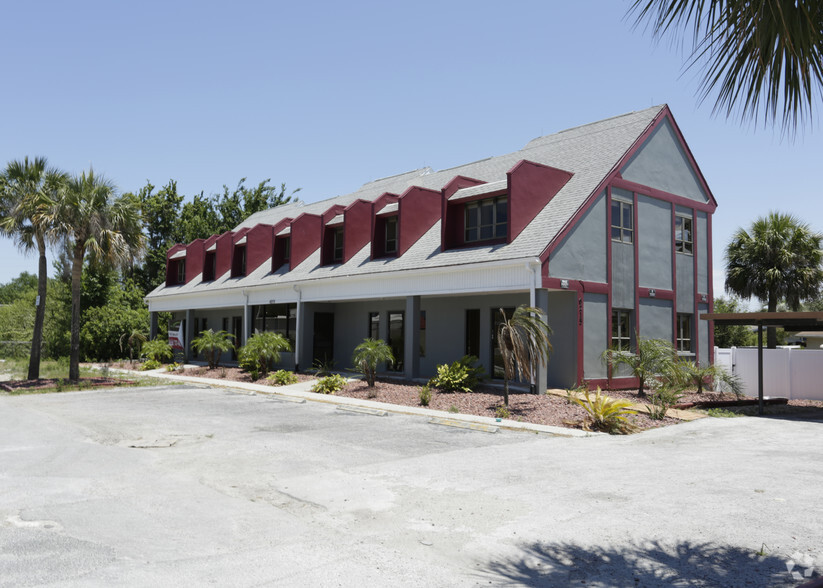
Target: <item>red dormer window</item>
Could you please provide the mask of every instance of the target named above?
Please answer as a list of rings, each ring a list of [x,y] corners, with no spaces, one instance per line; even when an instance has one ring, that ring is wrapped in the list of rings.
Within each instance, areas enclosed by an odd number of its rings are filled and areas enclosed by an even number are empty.
[[[385,218],[385,228],[384,232],[385,242],[385,254],[397,254],[397,249],[398,227],[397,216]]]
[[[231,277],[240,277],[246,275],[246,245],[241,246],[235,245],[232,263]]]
[[[468,243],[506,238],[508,229],[508,199],[506,195],[472,202],[465,204],[465,242]]]
[[[216,279],[216,251],[210,251],[205,253],[203,272],[203,281],[212,281]]]

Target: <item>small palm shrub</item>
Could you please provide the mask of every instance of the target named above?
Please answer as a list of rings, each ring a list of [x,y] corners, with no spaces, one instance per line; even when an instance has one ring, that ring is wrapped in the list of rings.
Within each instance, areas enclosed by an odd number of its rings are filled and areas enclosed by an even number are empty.
[[[223,330],[215,332],[211,329],[201,332],[199,336],[195,338],[191,341],[191,346],[196,352],[205,354],[210,369],[214,369],[219,366],[219,359],[221,354],[234,348],[232,340],[235,336]]]
[[[666,383],[661,385],[650,394],[649,399],[651,403],[648,407],[650,417],[655,420],[663,420],[666,416],[668,409],[674,406],[679,401],[682,396],[682,392],[679,386]]]
[[[483,378],[485,370],[482,365],[476,365],[478,360],[475,356],[467,355],[450,364],[442,364],[437,366],[437,375],[429,381],[429,385],[444,391],[451,392],[457,391],[470,392],[478,385]]]
[[[710,381],[712,386],[716,386],[722,391],[729,391],[735,394],[738,398],[742,396],[742,382],[738,376],[730,373],[720,366],[714,364],[710,364],[702,366],[692,361],[681,361],[678,365],[684,384],[696,388],[696,393],[702,393],[707,380]]]
[[[419,392],[419,401],[422,406],[429,406],[430,402],[431,402],[432,394],[430,386],[427,384],[420,387]]]
[[[637,341],[634,351],[623,349],[608,349],[602,353],[602,359],[611,370],[624,364],[639,381],[638,396],[642,397],[646,396],[646,390],[656,379],[669,379],[676,375],[676,353],[671,342],[660,339],[649,339],[637,337]]]
[[[506,419],[510,418],[511,413],[508,407],[504,405],[505,406],[498,406],[495,410],[495,417],[502,419]]]
[[[281,369],[269,375],[267,379],[272,382],[278,386],[283,386],[298,383],[298,377],[293,372]]]
[[[148,338],[144,333],[134,328],[130,333],[125,333],[120,337],[119,342],[121,352],[125,353],[128,348],[129,360],[133,362],[135,354],[139,355],[142,345],[147,342]]]
[[[334,394],[344,388],[347,383],[347,379],[339,374],[332,374],[332,375],[321,378],[312,386],[311,391],[324,394]]]
[[[158,338],[144,343],[141,348],[141,354],[150,360],[156,361],[158,364],[165,361],[170,361],[173,357],[173,351],[167,340],[161,339]]]
[[[378,364],[382,362],[393,364],[395,360],[394,356],[390,347],[386,342],[381,339],[377,339],[367,338],[355,348],[353,356],[353,361],[355,368],[365,375],[368,387],[374,387],[377,368]]]
[[[291,345],[287,339],[278,333],[270,332],[255,333],[256,334],[249,338],[245,346],[241,347],[238,357],[240,368],[251,373],[252,379],[257,379],[257,376],[265,376],[269,373],[270,364],[280,362],[280,351],[291,351]]]
[[[325,359],[315,359],[311,367],[307,371],[319,377],[325,377],[331,375],[334,371],[336,364],[334,359],[327,358]]]
[[[583,398],[576,397],[572,400],[587,412],[589,422],[585,424],[588,428],[613,434],[624,434],[630,432],[633,427],[626,417],[637,413],[630,408],[633,403],[624,399],[617,399],[602,395],[599,386],[596,391],[596,396],[592,399],[587,389]]]
[[[140,369],[144,371],[157,369],[162,365],[159,361],[152,359],[148,359],[141,365]]]

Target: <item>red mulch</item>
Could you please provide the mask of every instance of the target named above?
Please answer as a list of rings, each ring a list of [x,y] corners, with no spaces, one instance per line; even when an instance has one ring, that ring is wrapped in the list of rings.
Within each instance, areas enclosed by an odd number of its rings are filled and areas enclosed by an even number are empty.
[[[251,382],[277,387],[278,385],[274,382],[262,377],[257,380],[253,380],[249,374],[236,367],[218,367],[214,369],[210,369],[206,366],[194,368],[187,368],[184,370],[177,370],[173,374],[215,379],[219,379],[242,382]],[[316,379],[316,376],[307,374],[298,373],[295,374],[300,382]],[[274,372],[270,372],[270,375]]]
[[[111,387],[134,384],[134,381],[113,378],[101,377],[81,377],[78,383],[72,382],[66,379],[54,378],[46,378],[35,380],[11,380],[0,383],[0,388],[9,393],[24,393],[38,391],[44,391],[59,388],[57,387],[76,389],[81,388],[81,389],[101,387]]]

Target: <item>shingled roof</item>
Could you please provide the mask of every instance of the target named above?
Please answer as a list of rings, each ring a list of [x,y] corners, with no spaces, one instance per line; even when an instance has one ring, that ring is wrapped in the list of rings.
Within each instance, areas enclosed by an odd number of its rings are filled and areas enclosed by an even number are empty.
[[[424,168],[368,182],[355,192],[312,203],[291,203],[256,213],[241,223],[235,230],[263,223],[273,225],[283,218],[295,217],[302,213],[321,214],[334,205],[347,205],[359,199],[373,201],[385,192],[400,194],[412,186],[439,190],[458,175],[490,183],[505,182],[507,173],[520,161],[525,160],[571,172],[572,177],[511,243],[441,250],[441,225],[438,221],[404,254],[396,258],[371,260],[369,244],[342,265],[320,265],[320,249],[316,251],[298,266],[288,271],[271,272],[267,263],[245,277],[230,278],[229,273],[205,284],[198,278],[185,285],[157,287],[148,297],[187,293],[216,291],[222,289],[306,281],[334,276],[344,276],[501,261],[539,256],[593,194],[666,107],[661,105],[569,129],[532,140],[518,151],[439,171]]]

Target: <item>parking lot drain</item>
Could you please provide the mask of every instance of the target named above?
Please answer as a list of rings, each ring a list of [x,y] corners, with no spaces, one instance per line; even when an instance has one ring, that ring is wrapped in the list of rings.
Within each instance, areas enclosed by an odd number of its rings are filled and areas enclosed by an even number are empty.
[[[364,407],[354,406],[346,406],[338,405],[337,410],[345,412],[349,412],[362,414],[366,414],[374,416],[387,416],[388,412],[384,410],[373,409]]]
[[[496,433],[499,431],[499,427],[477,423],[467,422],[451,419],[435,417],[431,417],[428,422],[431,424],[435,424],[454,427],[491,433]]]

